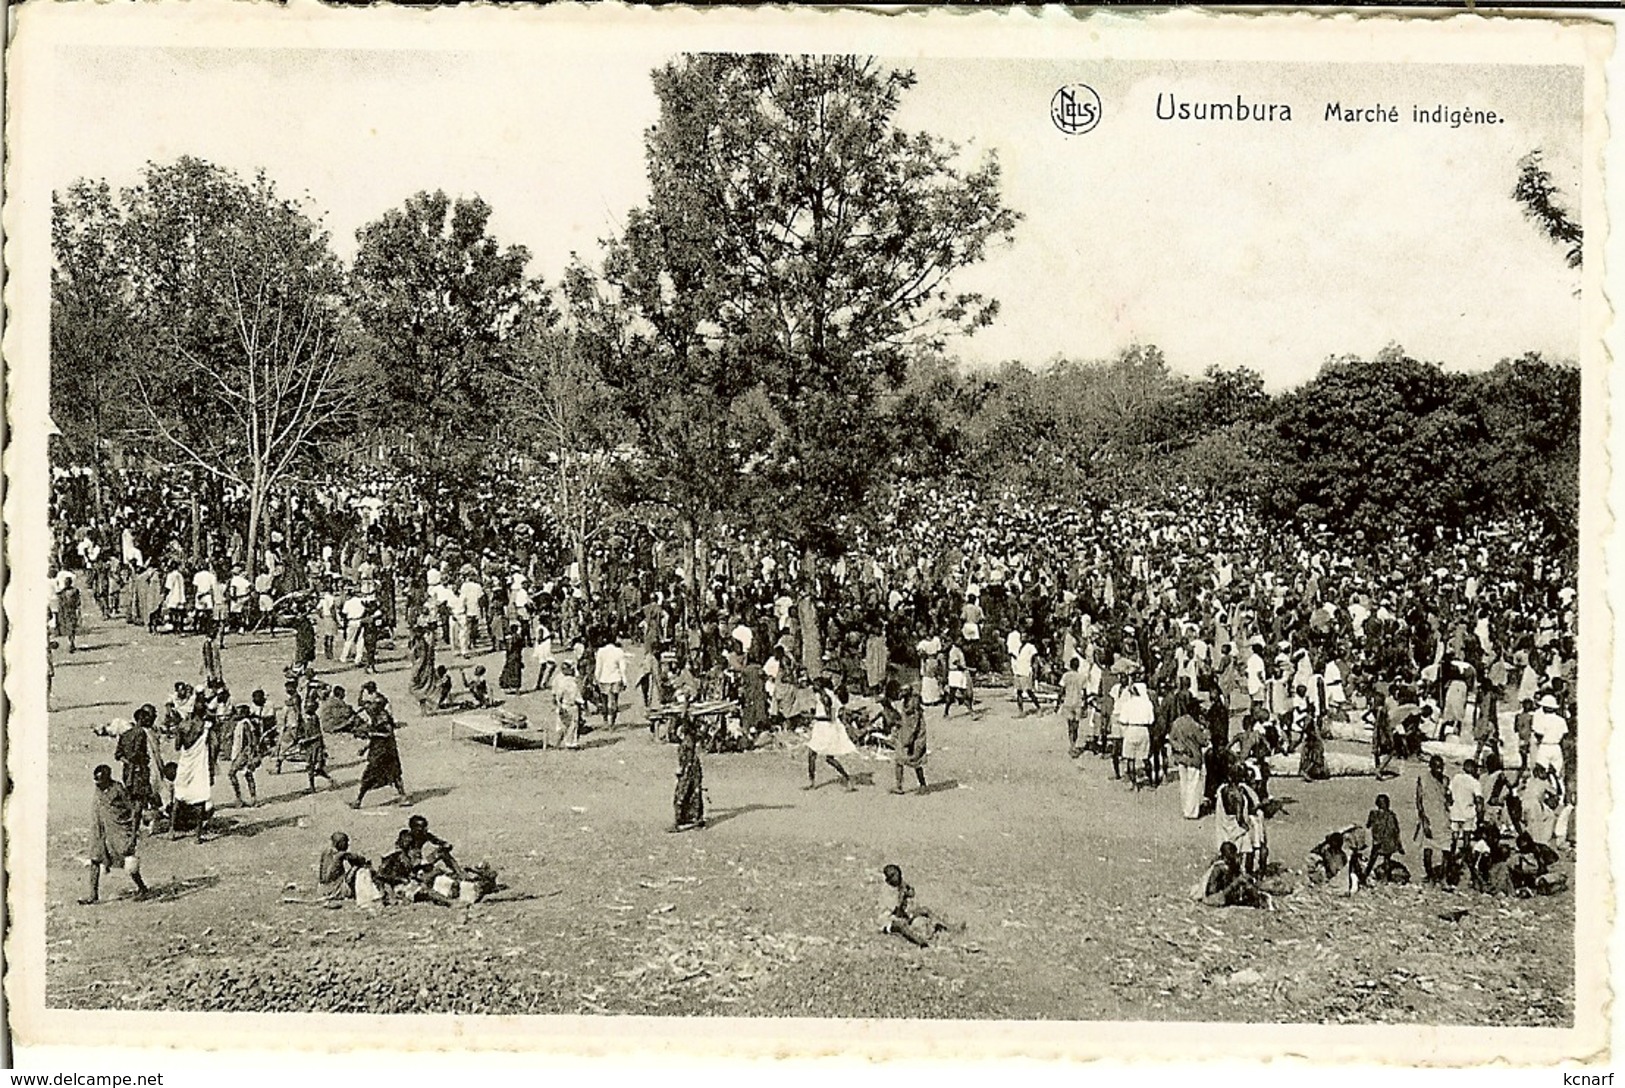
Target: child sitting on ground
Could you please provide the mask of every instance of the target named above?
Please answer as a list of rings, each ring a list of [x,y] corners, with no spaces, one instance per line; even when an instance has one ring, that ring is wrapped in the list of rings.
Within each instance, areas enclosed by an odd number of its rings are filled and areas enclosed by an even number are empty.
[[[474,708],[487,708],[493,706],[485,666],[481,665],[475,667],[473,671],[473,679],[467,682],[467,692]]]
[[[1235,843],[1227,841],[1220,844],[1220,853],[1201,880],[1192,890],[1192,897],[1209,906],[1219,907],[1242,906],[1264,909],[1272,909],[1271,899],[1251,876],[1243,871],[1239,851]]]
[[[953,924],[937,916],[930,910],[916,901],[914,889],[904,881],[900,867],[889,863],[883,870],[886,887],[882,894],[883,921],[881,929],[882,933],[895,933],[921,948],[928,947],[933,939],[941,932],[963,932],[963,923]]]
[[[1326,885],[1341,894],[1350,894],[1359,887],[1356,867],[1350,854],[1346,851],[1343,831],[1333,831],[1326,836],[1324,840],[1311,850],[1307,858],[1307,875],[1310,885]]]

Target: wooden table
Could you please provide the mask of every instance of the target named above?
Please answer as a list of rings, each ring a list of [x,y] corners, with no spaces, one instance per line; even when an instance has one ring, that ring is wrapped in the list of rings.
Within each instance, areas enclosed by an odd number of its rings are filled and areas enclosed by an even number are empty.
[[[527,747],[546,746],[545,727],[530,729],[515,729],[501,725],[493,715],[464,714],[451,717],[454,735],[456,726],[469,731],[481,739],[489,735],[495,751],[504,737],[525,742]]]

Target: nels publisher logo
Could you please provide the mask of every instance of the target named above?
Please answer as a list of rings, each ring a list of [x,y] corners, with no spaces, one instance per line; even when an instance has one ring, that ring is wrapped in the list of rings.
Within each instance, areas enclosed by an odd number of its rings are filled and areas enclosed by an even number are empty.
[[[1088,85],[1078,83],[1064,86],[1057,90],[1051,101],[1050,112],[1052,121],[1061,132],[1070,136],[1087,133],[1099,124],[1102,114],[1102,106],[1098,94]]]

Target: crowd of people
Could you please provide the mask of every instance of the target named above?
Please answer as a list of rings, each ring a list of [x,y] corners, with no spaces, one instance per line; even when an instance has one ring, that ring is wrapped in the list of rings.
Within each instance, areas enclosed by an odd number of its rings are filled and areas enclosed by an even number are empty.
[[[1272,776],[1286,759],[1310,782],[1334,773],[1328,740],[1369,745],[1370,773],[1382,780],[1433,743],[1471,748],[1453,778],[1435,755],[1417,784],[1415,833],[1427,878],[1488,888],[1550,886],[1548,861],[1529,884],[1519,875],[1574,832],[1578,604],[1574,560],[1521,521],[1453,528],[1400,526],[1380,541],[1261,519],[1237,504],[1177,489],[1150,503],[1097,508],[955,484],[899,485],[866,517],[838,519],[844,554],[813,562],[794,546],[724,525],[694,566],[689,548],[648,525],[599,534],[577,552],[556,537],[541,489],[528,494],[504,475],[454,493],[372,468],[282,500],[259,555],[243,554],[239,495],[130,471],[102,480],[96,516],[83,471],[59,470],[53,503],[59,568],[52,605],[54,643],[72,653],[81,621],[80,578],[105,617],[201,641],[204,683],[136,710],[117,742],[130,807],[202,831],[207,819],[193,810],[224,751],[234,792],[255,800],[254,768],[269,752],[304,764],[311,789],[324,773],[327,738],[348,730],[366,739],[368,760],[355,805],[379,787],[405,794],[390,704],[369,680],[354,707],[316,678],[317,661],[375,671],[380,650],[408,637],[412,695],[423,713],[497,706],[501,693],[550,692],[559,747],[576,748],[593,714],[614,729],[624,696],[641,698],[655,732],[679,745],[675,829],[704,827],[700,752],[752,747],[762,736],[803,737],[809,789],[825,767],[856,789],[844,759],[870,744],[894,751],[895,787],[926,790],[927,717],[983,713],[989,685],[1010,686],[1019,715],[1059,714],[1072,759],[1094,755],[1136,794],[1178,777],[1182,815],[1213,820],[1219,851],[1202,898],[1265,903]],[[229,636],[294,632],[283,696],[235,703],[218,672]],[[1396,872],[1384,794],[1367,824],[1327,839],[1315,865],[1368,882]],[[496,687],[467,659],[494,650],[504,656]]]

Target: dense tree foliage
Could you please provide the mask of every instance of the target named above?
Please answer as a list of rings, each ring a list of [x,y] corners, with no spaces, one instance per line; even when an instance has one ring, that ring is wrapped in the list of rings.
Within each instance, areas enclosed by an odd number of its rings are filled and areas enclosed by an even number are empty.
[[[531,254],[522,246],[503,247],[487,230],[492,209],[478,197],[454,200],[440,191],[420,192],[357,232],[358,249],[351,278],[353,312],[374,344],[391,426],[399,434],[422,438],[427,462],[444,467],[449,460],[466,466],[478,460],[480,448],[489,441],[494,403],[509,392],[499,377],[520,364],[509,349],[514,338],[536,320],[549,325],[555,314],[542,286],[525,275]]]
[[[647,407],[642,421],[653,460],[741,459],[752,483],[729,494],[732,511],[816,553],[835,553],[834,520],[859,512],[890,458],[883,400],[903,384],[911,355],[940,346],[946,333],[971,331],[993,319],[996,302],[950,289],[953,273],[980,260],[993,242],[1009,236],[1018,218],[1001,204],[997,160],[963,168],[956,148],[928,134],[901,131],[892,119],[914,77],[856,57],[715,56],[684,57],[654,73],[661,113],[646,142],[651,199],[630,215],[624,235],[610,245],[603,272],[636,325],[652,330],[605,364],[613,382]],[[678,414],[702,429],[679,449],[659,439],[673,398],[685,407]]]
[[[55,260],[51,277],[51,404],[64,451],[73,459],[92,468],[99,504],[101,471],[109,442],[134,424],[131,361],[134,353],[131,286],[122,212],[107,183],[82,180],[53,195],[52,237]]]

